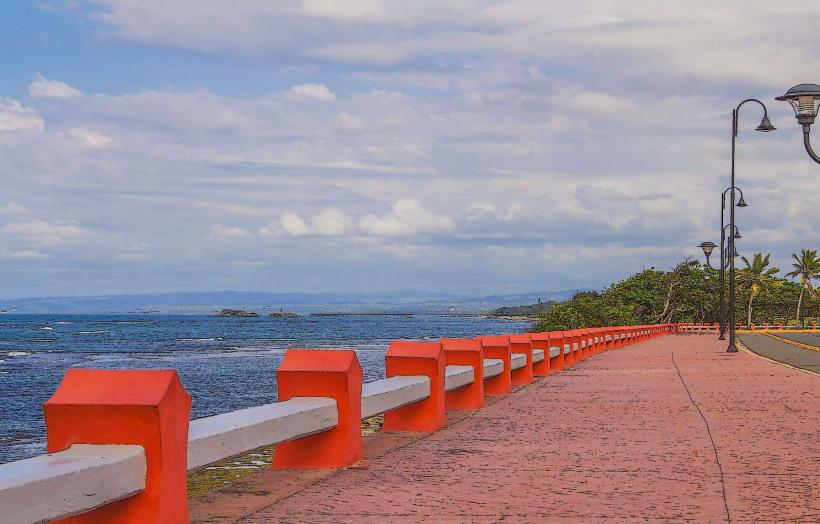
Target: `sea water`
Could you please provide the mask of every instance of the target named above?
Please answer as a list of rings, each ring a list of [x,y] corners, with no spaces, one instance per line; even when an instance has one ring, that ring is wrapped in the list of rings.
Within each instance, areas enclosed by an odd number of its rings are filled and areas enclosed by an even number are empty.
[[[176,369],[192,399],[192,419],[277,401],[276,371],[286,350],[292,348],[355,349],[367,383],[384,377],[384,355],[391,339],[436,340],[441,337],[454,338],[527,331],[532,323],[474,316],[419,315],[310,315],[293,318],[225,318],[202,316],[116,315],[0,315],[0,464],[45,453],[45,428],[41,406],[57,388],[65,371],[70,367],[116,369]]]

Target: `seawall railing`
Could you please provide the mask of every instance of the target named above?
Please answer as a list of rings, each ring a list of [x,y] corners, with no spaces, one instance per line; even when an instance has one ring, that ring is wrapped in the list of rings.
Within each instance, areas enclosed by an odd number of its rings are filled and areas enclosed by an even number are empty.
[[[276,445],[272,469],[343,468],[364,459],[360,420],[381,414],[385,415],[381,431],[430,432],[445,426],[447,409],[480,409],[486,395],[506,395],[515,386],[557,372],[595,354],[678,331],[675,324],[603,327],[577,330],[479,337],[475,339],[443,339],[437,342],[393,341],[385,357],[385,378],[365,384],[354,350],[288,350],[277,372],[279,402],[189,421],[191,400],[174,370],[68,370],[54,395],[43,406],[47,430],[47,455],[0,465],[0,524],[24,524],[70,518],[71,522],[187,522],[186,472],[265,446]]]

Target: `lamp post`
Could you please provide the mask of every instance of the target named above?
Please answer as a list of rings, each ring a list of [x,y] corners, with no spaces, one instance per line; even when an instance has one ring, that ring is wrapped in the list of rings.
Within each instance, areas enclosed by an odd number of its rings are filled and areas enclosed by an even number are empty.
[[[820,108],[820,85],[807,83],[797,85],[788,90],[785,94],[775,98],[777,101],[788,101],[793,109],[798,122],[802,126],[804,145],[808,154],[815,162],[820,163],[820,157],[812,148],[810,140],[810,136],[811,126],[814,122]]]
[[[738,351],[735,344],[735,255],[736,251],[735,244],[735,239],[737,235],[737,229],[735,223],[735,208],[740,204],[736,200],[735,167],[736,145],[736,139],[738,135],[738,118],[741,107],[748,102],[755,102],[763,108],[763,118],[756,130],[762,132],[768,132],[776,129],[769,120],[766,106],[759,100],[751,98],[742,101],[733,111],[732,118],[731,181],[729,189],[730,205],[730,219],[729,228],[732,233],[729,237],[728,252],[732,256],[728,256],[729,274],[729,310],[728,315],[730,337],[727,352],[733,353]]]
[[[725,340],[726,324],[725,276],[725,270],[728,264],[727,260],[729,256],[725,248],[726,229],[728,226],[723,226],[723,211],[721,214],[721,241],[720,249],[721,256],[719,268],[714,268],[710,262],[710,256],[716,246],[713,242],[708,241],[701,243],[698,247],[702,248],[706,259],[706,266],[713,270],[719,271],[720,285],[720,311],[719,322],[720,326],[719,333],[719,340]],[[737,239],[741,238],[739,231],[735,228],[733,237]],[[738,207],[746,207],[745,201],[741,197],[742,206],[738,202]],[[736,248],[731,256],[737,257]],[[724,198],[723,206],[725,209],[725,191]]]

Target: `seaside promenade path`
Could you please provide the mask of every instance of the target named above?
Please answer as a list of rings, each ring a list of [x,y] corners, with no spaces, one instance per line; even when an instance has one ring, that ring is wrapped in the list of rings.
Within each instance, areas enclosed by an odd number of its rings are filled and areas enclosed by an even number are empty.
[[[728,355],[716,337],[672,335],[593,356],[564,371],[524,386],[479,411],[448,413],[448,426],[437,432],[419,435],[376,433],[365,438],[366,460],[345,470],[296,472],[267,471],[190,501],[193,522],[569,522],[602,520],[633,521],[646,520],[716,522],[820,522],[820,377],[770,362],[746,352]]]

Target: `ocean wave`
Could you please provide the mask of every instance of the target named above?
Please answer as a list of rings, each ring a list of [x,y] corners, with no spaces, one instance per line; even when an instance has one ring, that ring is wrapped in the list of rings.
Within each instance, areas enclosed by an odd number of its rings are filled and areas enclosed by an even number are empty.
[[[69,321],[57,321],[59,322],[55,322],[55,324],[62,325],[69,324],[73,323]]]
[[[11,357],[15,357],[26,356],[31,355],[31,353],[22,351],[11,351],[6,353],[6,356]]]
[[[222,341],[225,339],[221,337],[214,337],[212,338],[177,338],[176,341],[185,342],[205,342],[218,341]]]
[[[45,326],[38,328],[40,330],[53,331],[53,328],[49,326]]]
[[[112,332],[108,330],[90,330],[88,331],[79,331],[73,333],[75,334],[108,334]]]

